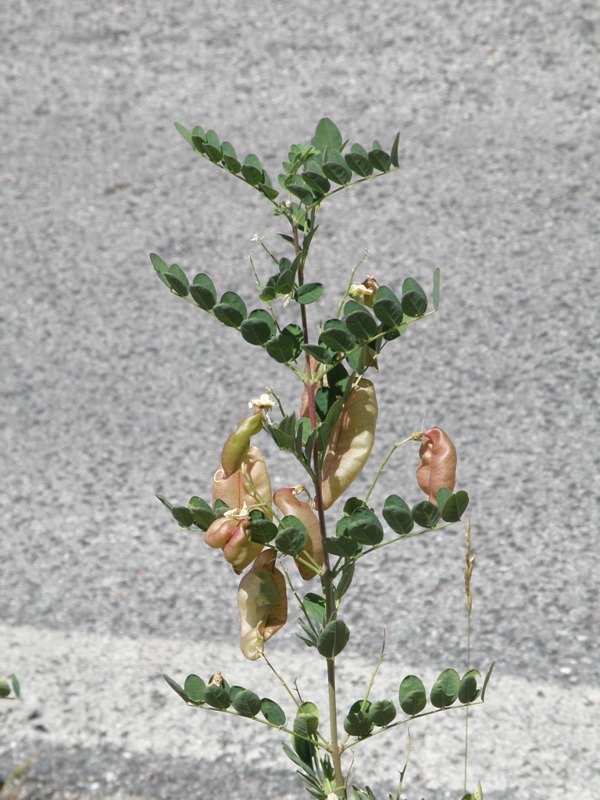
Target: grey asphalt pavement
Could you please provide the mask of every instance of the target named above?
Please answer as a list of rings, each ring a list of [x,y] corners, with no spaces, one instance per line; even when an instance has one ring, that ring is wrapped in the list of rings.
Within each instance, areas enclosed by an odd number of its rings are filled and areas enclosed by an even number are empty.
[[[193,154],[172,123],[212,127],[243,152],[256,152],[275,176],[291,142],[308,142],[318,118],[329,115],[352,141],[390,140],[401,132],[401,173],[343,193],[324,211],[312,273],[339,285],[368,249],[365,270],[394,287],[410,274],[429,288],[434,268],[442,269],[441,313],[414,327],[384,361],[376,381],[380,405],[379,436],[369,468],[376,469],[390,444],[426,424],[448,429],[459,450],[459,485],[469,491],[476,559],[472,662],[497,665],[485,705],[473,711],[469,776],[483,782],[486,800],[596,800],[600,795],[600,641],[598,501],[599,254],[600,6],[582,0],[369,2],[296,3],[129,0],[110,2],[3,0],[0,10],[4,46],[0,66],[0,271],[0,672],[19,674],[24,700],[0,706],[0,773],[28,762],[22,798],[141,800],[285,800],[303,796],[274,734],[185,707],[159,677],[222,671],[231,682],[245,683],[286,702],[261,665],[245,662],[237,647],[236,580],[219,555],[177,527],[153,495],[159,492],[184,503],[193,494],[208,495],[224,437],[266,385],[291,398],[292,386],[261,353],[241,347],[239,337],[177,299],[156,279],[147,255],[153,250],[191,272],[207,271],[222,288],[240,290],[248,284],[250,251],[264,269],[253,235],[276,247],[278,226],[256,194]],[[377,686],[391,694],[407,672],[435,676],[437,670],[466,663],[462,532],[410,541],[402,551],[368,563],[355,582],[345,618],[356,631],[340,663],[346,701],[352,702],[371,672],[385,624],[388,648]],[[411,726],[412,755],[404,791],[411,800],[461,797],[463,712]],[[357,750],[354,777],[391,792],[407,746],[405,734]],[[270,652],[318,700],[313,661],[300,650],[291,624],[273,640]],[[417,451],[399,454],[371,499],[377,508],[391,492],[411,493]],[[280,487],[300,479],[293,465],[269,450],[272,482]],[[338,302],[331,292],[310,309],[314,320],[328,318]],[[357,491],[368,487],[372,471],[357,481]]]

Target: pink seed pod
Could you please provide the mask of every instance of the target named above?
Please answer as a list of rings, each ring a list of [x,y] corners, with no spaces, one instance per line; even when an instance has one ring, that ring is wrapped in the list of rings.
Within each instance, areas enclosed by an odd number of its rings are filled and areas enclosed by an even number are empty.
[[[263,545],[251,540],[249,512],[254,507],[259,507],[268,517],[272,518],[270,479],[264,459],[259,449],[250,445],[246,458],[242,461],[240,470],[226,477],[222,468],[216,472],[213,481],[213,504],[218,500],[225,502],[230,510],[226,516],[216,519],[206,531],[205,541],[210,547],[222,549],[226,560],[231,563],[236,574],[240,574],[262,551]]]
[[[317,362],[313,356],[309,356],[308,360],[310,367],[311,378],[315,385],[313,390],[316,392],[321,384],[325,386],[327,385],[326,375],[322,380],[321,375],[325,368],[323,364]],[[305,384],[301,400],[299,416],[309,418],[309,391],[307,385]]]
[[[287,622],[287,601],[285,580],[283,575],[275,566],[277,552],[270,548],[263,551],[255,561],[252,569],[243,576],[240,582],[238,592],[238,606],[240,618],[240,647],[243,654],[248,660],[257,660],[263,652],[264,644]]]
[[[232,566],[236,574],[240,574],[260,553],[263,546],[251,540],[250,519],[241,519],[222,517],[214,521],[205,533],[205,543],[211,547],[222,549],[225,558]]]
[[[332,432],[322,469],[322,486],[323,508],[327,509],[343,494],[364,468],[371,452],[375,437],[378,409],[374,386],[371,381],[362,378],[349,396]]]
[[[271,518],[270,504],[272,495],[270,479],[264,458],[258,447],[250,445],[247,455],[241,463],[239,470],[228,477],[222,467],[216,472],[213,481],[213,504],[218,500],[225,502],[231,509],[254,506],[261,506],[261,510]],[[244,472],[255,488],[255,492],[244,478]]]
[[[292,515],[296,517],[305,525],[308,535],[305,551],[319,566],[323,566],[323,547],[319,521],[315,513],[308,502],[299,500],[293,488],[283,488],[277,490],[273,497],[273,502],[284,515]],[[307,581],[312,579],[317,573],[309,566],[296,560],[296,564],[303,579]]]
[[[254,414],[246,417],[240,422],[235,432],[229,436],[223,448],[221,459],[221,464],[225,477],[229,477],[240,469],[242,463],[248,454],[249,450],[251,437],[257,433],[262,429],[263,421],[263,414],[261,409],[257,409]]]
[[[452,492],[455,485],[457,458],[456,450],[448,435],[440,428],[434,427],[423,434],[423,439],[419,453],[421,462],[417,470],[417,480],[420,487],[428,496],[428,500],[435,505],[437,505],[436,497],[439,490],[445,488]]]

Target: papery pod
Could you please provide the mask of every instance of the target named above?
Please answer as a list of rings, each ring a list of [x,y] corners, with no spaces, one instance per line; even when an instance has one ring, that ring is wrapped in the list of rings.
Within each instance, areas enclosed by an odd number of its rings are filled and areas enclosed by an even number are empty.
[[[446,488],[452,492],[455,485],[457,458],[456,450],[448,435],[440,428],[434,427],[423,434],[423,441],[420,448],[419,454],[421,462],[417,470],[417,480],[420,487],[428,496],[428,501],[437,506],[436,495],[441,488]]]
[[[259,449],[251,445],[239,471],[227,478],[222,468],[216,472],[213,481],[213,504],[218,500],[225,502],[230,508],[228,515],[217,519],[211,524],[205,535],[205,541],[209,546],[222,549],[226,559],[231,563],[236,573],[240,574],[261,552],[263,545],[251,540],[249,510],[258,505],[265,515],[272,519],[271,496],[271,485],[265,461]]]
[[[305,525],[308,535],[305,551],[319,566],[323,566],[323,547],[319,521],[317,516],[308,502],[299,500],[293,488],[283,488],[277,490],[273,497],[274,503],[284,515],[292,515],[296,517]],[[311,567],[296,560],[296,564],[301,575],[304,580],[310,580],[317,574]]]
[[[233,518],[224,517],[220,517],[210,525],[205,534],[205,543],[209,546],[216,549],[223,549],[231,537],[234,529],[239,521]]]
[[[342,495],[364,468],[374,443],[378,409],[374,386],[371,381],[362,378],[348,398],[333,430],[322,466],[322,487],[323,506],[326,510]]]
[[[248,660],[257,660],[263,652],[265,642],[273,636],[287,622],[287,599],[284,575],[275,566],[277,552],[270,548],[263,551],[255,561],[253,567],[241,580],[238,591],[238,606],[240,617],[240,647],[243,654]]]
[[[229,517],[223,517],[214,521],[205,534],[205,541],[210,547],[222,549],[226,560],[231,563],[236,574],[240,574],[261,552],[263,545],[251,540],[250,522],[249,518],[238,519]]]
[[[220,500],[226,503],[230,509],[241,509],[245,503],[246,507],[258,506],[268,517],[272,519],[272,511],[270,507],[271,497],[271,486],[268,472],[264,458],[258,447],[250,445],[246,458],[241,462],[240,470],[227,477],[222,467],[215,474],[213,481],[213,505],[216,500]],[[254,491],[244,478],[244,472],[256,491]]]
[[[254,414],[246,417],[240,422],[235,432],[229,436],[223,448],[221,459],[221,466],[225,477],[229,477],[239,470],[249,451],[251,437],[261,430],[263,423],[263,417],[262,410],[257,409]]]

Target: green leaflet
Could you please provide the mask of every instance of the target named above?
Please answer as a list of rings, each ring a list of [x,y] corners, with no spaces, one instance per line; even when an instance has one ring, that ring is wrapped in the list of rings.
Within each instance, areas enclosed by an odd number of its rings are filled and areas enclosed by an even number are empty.
[[[427,697],[423,682],[417,676],[411,675],[407,675],[402,681],[399,688],[399,701],[402,709],[408,716],[414,716],[418,714],[426,707]]]
[[[327,658],[334,658],[344,649],[348,642],[350,637],[350,632],[346,624],[339,618],[328,623],[318,637],[317,645],[317,649],[320,654]]]

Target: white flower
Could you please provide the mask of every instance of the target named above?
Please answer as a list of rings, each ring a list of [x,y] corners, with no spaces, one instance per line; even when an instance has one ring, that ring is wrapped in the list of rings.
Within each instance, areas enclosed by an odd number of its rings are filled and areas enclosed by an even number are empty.
[[[251,516],[248,508],[245,501],[242,508],[238,508],[230,509],[224,513],[224,517],[238,520],[243,519],[247,519]]]
[[[267,392],[262,394],[261,394],[259,398],[255,398],[250,400],[248,404],[249,408],[265,409],[269,410],[273,407],[274,403],[271,397],[271,392]]]

